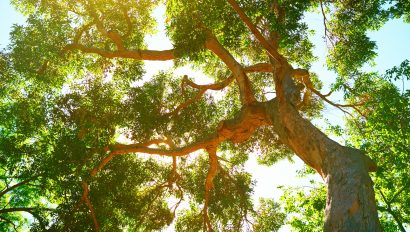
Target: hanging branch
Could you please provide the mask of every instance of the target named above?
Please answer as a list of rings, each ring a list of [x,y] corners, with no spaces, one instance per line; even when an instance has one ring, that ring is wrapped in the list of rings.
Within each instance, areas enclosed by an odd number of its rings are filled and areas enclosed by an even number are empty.
[[[96,214],[94,209],[89,198],[89,186],[87,182],[84,181],[80,184],[82,184],[83,191],[82,202],[84,202],[89,209],[91,218],[92,218],[94,225],[95,230],[98,232],[99,232],[99,224],[97,220]]]
[[[209,167],[207,176],[205,182],[205,189],[204,204],[203,213],[204,227],[204,231],[213,231],[211,222],[210,221],[208,214],[208,210],[210,198],[210,193],[214,186],[213,184],[213,180],[217,174],[218,168],[218,159],[216,153],[216,147],[210,146],[212,147],[207,147],[207,151],[209,155]]]
[[[325,38],[326,42],[329,40],[332,46],[335,46],[333,39],[331,38],[329,34],[331,34],[331,33],[328,28],[327,25],[327,20],[328,22],[326,15],[323,2],[324,1],[320,0],[320,5],[321,11],[323,18],[324,30],[325,34]]]

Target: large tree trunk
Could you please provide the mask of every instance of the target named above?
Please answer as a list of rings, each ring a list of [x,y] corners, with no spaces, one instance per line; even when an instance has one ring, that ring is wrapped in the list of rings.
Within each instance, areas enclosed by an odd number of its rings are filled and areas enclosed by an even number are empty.
[[[300,115],[296,107],[300,94],[292,78],[292,71],[290,67],[287,69],[278,70],[275,74],[275,81],[277,98],[266,105],[266,109],[271,118],[274,127],[281,141],[291,149],[307,164],[316,170],[321,175],[328,185],[328,189],[325,224],[324,231],[344,231],[348,232],[357,231],[381,231],[380,225],[377,214],[373,188],[373,184],[368,173],[375,170],[376,166],[371,159],[358,150],[351,148],[345,147],[330,139],[307,120]]]
[[[361,151],[346,147],[341,146],[332,152],[325,154],[326,158],[324,165],[326,167],[325,180],[328,186],[328,190],[326,208],[326,212],[325,231],[381,231],[378,219],[374,196],[373,185],[368,173],[368,165]]]

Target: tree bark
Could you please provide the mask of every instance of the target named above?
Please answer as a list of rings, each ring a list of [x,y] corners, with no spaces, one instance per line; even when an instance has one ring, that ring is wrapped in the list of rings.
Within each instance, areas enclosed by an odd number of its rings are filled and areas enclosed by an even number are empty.
[[[297,101],[300,100],[300,94],[293,80],[291,67],[281,67],[275,74],[275,81],[277,98],[266,105],[267,112],[270,116],[273,125],[281,141],[291,149],[307,164],[316,170],[323,178],[327,184],[328,190],[324,231],[344,231],[348,232],[357,231],[382,231],[378,218],[374,195],[373,184],[368,173],[370,171],[375,171],[376,167],[373,161],[359,150],[343,146],[332,140],[319,130],[307,120],[300,115],[297,109]]]
[[[332,152],[327,154],[325,163],[326,169],[325,176],[325,180],[328,186],[328,190],[326,208],[326,212],[325,231],[382,231],[378,219],[373,187],[373,183],[368,173],[369,169],[366,163],[366,158],[361,151],[346,147],[340,146]]]

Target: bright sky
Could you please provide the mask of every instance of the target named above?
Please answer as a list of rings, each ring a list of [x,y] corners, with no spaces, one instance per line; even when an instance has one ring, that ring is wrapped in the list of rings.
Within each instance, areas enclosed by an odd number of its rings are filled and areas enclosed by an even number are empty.
[[[377,42],[379,56],[375,59],[377,66],[368,69],[383,72],[387,69],[399,64],[406,59],[410,59],[410,24],[405,24],[398,20],[389,21],[380,31],[368,33],[370,37]],[[287,161],[281,161],[272,167],[258,166],[256,162],[255,155],[251,155],[249,160],[246,164],[247,170],[252,173],[253,177],[257,182],[255,189],[255,199],[262,197],[272,197],[277,200],[280,196],[282,192],[276,186],[283,185],[305,186],[310,184],[305,180],[297,179],[295,171],[303,167],[303,162],[296,157],[294,164]],[[317,45],[314,52],[320,58],[312,67],[311,71],[318,73],[320,78],[325,83],[325,87],[334,80],[335,75],[324,67],[325,62],[326,48],[323,38],[323,20],[321,15],[317,15],[309,14],[306,20],[311,28],[318,28],[317,33],[311,38]],[[12,25],[16,23],[20,24],[24,22],[24,18],[9,6],[9,0],[0,0],[0,48],[4,48],[7,44],[9,39],[8,35]],[[148,38],[150,49],[167,49],[173,46],[165,37],[164,26],[156,36]],[[172,66],[172,62],[146,62],[147,68],[147,75],[151,75],[156,73],[160,70],[165,70]],[[327,119],[333,123],[342,124],[342,113],[328,106],[323,113]],[[197,77],[196,81],[202,83],[211,81],[199,73],[192,72],[189,68],[184,68],[176,71],[177,76],[186,74],[191,77]],[[163,8],[157,11],[158,16],[163,14]],[[337,94],[333,99],[342,99]],[[409,82],[407,82],[405,88],[409,89]],[[288,231],[287,227],[280,231]],[[336,139],[342,142],[341,137]],[[318,174],[315,178],[319,180]],[[400,89],[402,83],[400,81]]]

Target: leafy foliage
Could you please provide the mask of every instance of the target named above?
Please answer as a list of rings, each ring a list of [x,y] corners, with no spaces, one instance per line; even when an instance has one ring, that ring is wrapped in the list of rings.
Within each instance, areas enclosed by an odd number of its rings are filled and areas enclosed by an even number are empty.
[[[285,206],[285,210],[289,216],[289,223],[293,231],[322,231],[324,215],[324,211],[326,204],[326,190],[325,185],[319,184],[311,189],[301,188],[292,188],[294,187],[283,188],[284,192],[283,196],[281,197],[281,201]]]
[[[280,209],[280,205],[272,200],[273,199],[265,199],[261,198],[259,204],[260,202],[259,208],[256,212],[258,215],[256,223],[253,224],[253,231],[278,231],[278,230],[283,224],[286,216],[284,212]]]
[[[381,222],[390,230],[393,226],[397,230],[399,225],[409,225],[409,213],[407,203],[409,200],[408,186],[410,182],[408,174],[405,170],[410,167],[409,158],[410,151],[408,146],[409,142],[408,134],[410,133],[410,91],[401,92],[391,81],[400,78],[409,78],[407,70],[408,68],[408,62],[403,62],[400,67],[395,67],[387,72],[384,79],[377,77],[369,78],[372,83],[377,82],[369,87],[368,83],[363,85],[359,84],[357,88],[358,94],[362,94],[366,93],[370,99],[366,105],[367,113],[366,121],[363,122],[355,120],[349,121],[349,129],[348,133],[352,136],[352,145],[357,146],[364,150],[377,162],[379,167],[375,175],[375,180],[376,195],[378,199],[379,210],[382,218]]]

